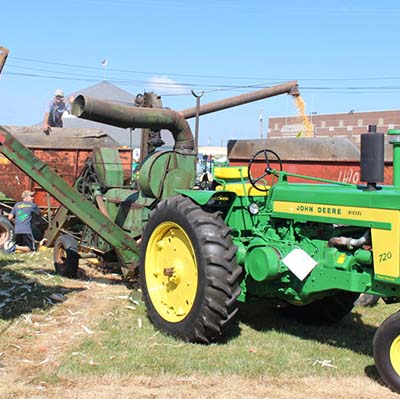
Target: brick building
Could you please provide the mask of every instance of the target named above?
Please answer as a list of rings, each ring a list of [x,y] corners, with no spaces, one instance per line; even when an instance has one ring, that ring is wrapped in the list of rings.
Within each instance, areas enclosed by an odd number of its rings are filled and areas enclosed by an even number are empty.
[[[372,124],[377,125],[377,132],[386,133],[388,129],[400,129],[400,110],[393,110],[389,111],[355,112],[335,114],[313,114],[308,116],[313,126],[313,135],[316,137],[345,137],[349,138],[357,143],[360,141],[360,134],[368,131],[368,125]],[[268,138],[287,137],[294,137],[305,130],[300,117],[270,117],[268,127]]]

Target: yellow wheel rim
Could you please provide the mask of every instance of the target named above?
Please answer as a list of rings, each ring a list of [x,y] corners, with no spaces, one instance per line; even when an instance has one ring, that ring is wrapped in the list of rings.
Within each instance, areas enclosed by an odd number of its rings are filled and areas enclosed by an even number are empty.
[[[152,303],[160,317],[169,322],[176,323],[182,321],[189,313],[192,308],[196,295],[198,283],[198,271],[196,258],[194,249],[189,238],[183,229],[175,223],[171,222],[164,222],[157,226],[152,233],[147,246],[145,260],[145,277],[147,289]]]
[[[400,375],[400,335],[393,340],[393,341],[390,348],[390,360],[393,368],[398,375]]]
[[[56,263],[59,264],[64,264],[67,258],[67,253],[64,247],[60,246],[58,249],[56,259]]]

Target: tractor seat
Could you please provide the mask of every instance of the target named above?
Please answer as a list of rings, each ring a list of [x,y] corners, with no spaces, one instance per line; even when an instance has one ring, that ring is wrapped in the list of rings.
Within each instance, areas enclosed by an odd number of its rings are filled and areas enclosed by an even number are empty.
[[[241,179],[248,179],[248,168],[243,166],[226,166],[222,167],[215,167],[213,171],[214,177],[215,179],[228,180],[236,180],[241,181]]]
[[[214,181],[220,185],[216,185],[216,191],[220,191],[223,190],[235,192],[239,196],[264,196],[268,195],[268,191],[259,191],[249,182],[248,177],[248,168],[243,166],[226,166],[222,167],[215,167],[213,171],[214,177]],[[264,190],[270,186],[259,185]]]

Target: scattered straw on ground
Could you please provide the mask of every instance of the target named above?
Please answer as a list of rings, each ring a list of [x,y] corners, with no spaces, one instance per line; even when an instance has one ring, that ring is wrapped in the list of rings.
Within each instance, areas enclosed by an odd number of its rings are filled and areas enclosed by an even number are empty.
[[[196,398],[221,398],[234,399],[240,398],[253,399],[297,399],[301,398],[314,399],[351,399],[355,398],[372,399],[380,398],[391,399],[397,399],[398,395],[364,377],[348,378],[307,378],[286,380],[274,378],[245,378],[236,376],[228,377],[213,377],[195,376],[183,378],[174,378],[166,376],[154,378],[135,376],[129,377],[84,378],[77,380],[66,380],[56,386],[47,384],[39,381],[36,385],[20,382],[11,387],[6,387],[7,398],[33,398],[98,399],[145,398],[185,399]],[[0,393],[2,388],[0,382]]]
[[[92,334],[97,324],[105,314],[113,308],[117,301],[123,302],[122,298],[128,294],[129,290],[121,281],[120,277],[112,274],[106,275],[99,274],[89,268],[85,268],[88,274],[84,280],[72,280],[66,279],[62,286],[69,289],[76,289],[76,291],[63,298],[63,295],[55,294],[52,299],[60,302],[46,312],[24,314],[11,324],[1,336],[1,346],[3,351],[0,356],[0,378],[1,382],[7,381],[6,388],[10,389],[22,381],[26,382],[38,375],[57,367],[65,351],[77,345],[82,338]],[[2,399],[1,391],[4,387],[0,386],[0,395]]]
[[[50,375],[59,365],[65,352],[78,345],[81,340],[87,336],[95,333],[98,321],[114,308],[117,300],[122,303],[130,291],[120,280],[119,276],[97,274],[93,269],[85,268],[89,279],[75,280],[65,280],[65,287],[77,289],[73,293],[69,293],[66,299],[54,306],[47,312],[24,314],[11,324],[1,336],[0,367],[0,398],[44,398],[87,399],[102,398],[106,399],[145,398],[187,399],[192,398],[253,398],[294,399],[305,398],[309,399],[376,398],[394,399],[399,397],[385,387],[367,377],[341,378],[270,378],[247,378],[239,376],[217,376],[209,377],[198,375],[186,377],[161,376],[157,377],[137,376],[134,369],[131,376],[116,376],[69,378],[58,377],[57,381],[49,381],[41,377]]]

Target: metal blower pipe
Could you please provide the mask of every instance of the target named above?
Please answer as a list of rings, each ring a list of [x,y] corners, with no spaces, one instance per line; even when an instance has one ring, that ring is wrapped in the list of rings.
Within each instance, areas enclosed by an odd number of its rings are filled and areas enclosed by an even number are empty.
[[[72,114],[78,117],[123,128],[147,128],[155,130],[168,129],[172,134],[175,141],[174,149],[189,152],[194,151],[194,139],[189,124],[178,112],[168,109],[146,108],[136,107],[132,105],[106,100],[97,99],[89,96],[82,95],[78,95],[72,103]]]
[[[8,56],[9,52],[9,50],[8,49],[4,47],[0,47],[0,75],[2,71]]]
[[[296,80],[282,84],[273,86],[263,89],[228,98],[221,100],[204,104],[199,107],[199,115],[203,115],[225,109],[241,105],[286,93],[295,96],[299,96],[298,83]],[[196,107],[188,108],[178,112],[186,119],[190,119],[196,115]]]

